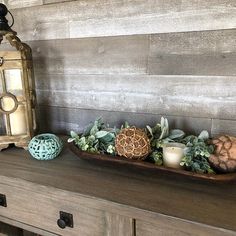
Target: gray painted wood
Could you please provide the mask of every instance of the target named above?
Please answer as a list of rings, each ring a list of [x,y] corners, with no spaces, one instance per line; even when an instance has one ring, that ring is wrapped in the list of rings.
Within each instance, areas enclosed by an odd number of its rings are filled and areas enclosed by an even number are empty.
[[[154,126],[157,122],[159,123],[162,115],[153,114],[148,114],[125,112],[121,112],[101,111],[97,110],[77,109],[73,108],[69,109],[68,108],[41,106],[39,108],[40,128],[41,132],[48,132],[48,131],[61,134],[65,133],[69,134],[70,131],[73,130],[77,132],[82,132],[89,123],[94,121],[97,118],[102,117],[105,123],[108,123],[112,128],[113,126],[120,127],[126,120],[132,125],[139,127],[144,127],[147,125]],[[202,130],[206,130],[211,131],[211,119],[203,118],[199,118],[171,116],[167,116],[163,115],[168,118],[169,124],[171,128],[178,128],[183,130],[187,133],[192,134],[199,134]]]
[[[148,35],[138,36],[131,36],[109,37],[81,39],[39,41],[29,42],[32,48],[37,71],[52,73],[97,74],[126,73],[131,73],[140,74],[148,72],[149,74],[178,75],[235,75],[236,71],[234,63],[236,51],[235,40],[236,30],[224,30],[222,31],[214,31],[164,34],[158,34],[150,36],[150,52],[149,49],[149,40]],[[149,52],[149,60],[146,59]]]
[[[23,40],[29,40],[73,38],[107,36],[162,33],[225,29],[231,29],[236,27],[236,13],[234,1],[224,0],[202,1],[186,0],[177,2],[170,0],[163,1],[161,0],[149,0],[148,5],[146,0],[125,1],[119,0],[104,0],[100,1],[92,0],[91,1],[79,0],[80,1],[67,2],[59,4],[52,4],[30,8],[17,9],[13,10],[16,21],[15,27]]]
[[[19,216],[21,207],[25,207],[25,214],[21,218],[23,222],[32,215],[30,222],[35,223],[39,226],[53,224],[51,229],[55,229],[54,223],[57,218],[59,209],[70,210],[73,214],[75,211],[75,225],[81,225],[81,232],[89,226],[88,232],[97,227],[100,229],[106,228],[105,213],[117,214],[126,217],[128,223],[131,218],[152,223],[156,221],[182,225],[190,220],[196,230],[197,226],[205,228],[206,224],[212,226],[236,231],[236,227],[235,223],[236,217],[235,212],[236,208],[235,204],[236,189],[232,187],[232,183],[224,184],[218,184],[210,182],[192,180],[185,177],[180,177],[171,175],[165,176],[157,172],[155,176],[150,176],[150,173],[140,173],[140,171],[132,171],[125,168],[108,168],[86,162],[81,160],[66,148],[59,157],[51,161],[40,162],[31,158],[29,153],[21,149],[11,148],[1,153],[0,158],[0,170],[1,176],[0,181],[1,189],[6,190],[9,195],[9,203],[16,202],[21,204],[9,204],[9,211],[4,208],[0,208],[0,215],[15,217]],[[86,224],[86,219],[96,218],[94,224]],[[80,232],[78,226],[71,231]],[[67,235],[68,228],[63,235]],[[40,215],[36,209],[40,209]],[[18,190],[13,193],[12,189]],[[200,226],[198,223],[205,224]],[[11,212],[15,212],[14,216]]]
[[[36,74],[37,91],[39,104],[44,105],[88,109],[92,109],[112,111],[149,113],[182,116],[215,118],[228,119],[234,119],[236,112],[236,100],[235,95],[236,77],[222,77],[180,76],[129,76],[113,75],[109,76],[87,75],[42,75]]]
[[[139,219],[136,223],[137,228],[136,229],[136,236],[164,236],[162,235],[169,236],[182,236],[186,235],[197,236],[201,235],[202,236],[235,236],[236,232],[226,230],[222,229],[217,229],[212,227],[202,226],[201,224],[197,224],[195,225],[190,222],[178,222],[178,223],[174,220],[159,219],[159,217],[156,221],[151,223],[140,220]]]
[[[78,0],[43,0],[43,4],[47,4],[58,3],[67,2],[76,1]]]
[[[135,236],[135,232],[134,231],[135,229],[133,223],[134,225],[134,219],[123,216],[118,214],[114,214],[106,212],[105,215],[106,224],[107,228],[106,233],[105,235],[110,236],[114,236],[112,235],[119,236]]]
[[[148,74],[188,75],[236,75],[236,69],[235,65],[236,57],[236,46],[235,42],[236,30],[224,30],[220,31],[190,32],[182,33],[162,34],[152,35],[150,39],[150,54],[148,66]]]
[[[23,232],[23,236],[39,236],[41,235],[37,235],[31,232],[27,231],[24,230]]]
[[[212,122],[212,129],[211,131],[213,136],[217,136],[225,134],[236,136],[236,121],[234,120],[225,120],[213,119]],[[230,107],[227,108],[230,110]]]
[[[13,225],[18,228],[23,229],[23,236],[58,236],[58,234],[51,233],[42,229],[36,228],[38,227],[33,227],[30,225],[26,223],[27,224],[21,223],[23,222],[16,221],[12,219],[7,218],[3,216],[0,216],[0,221],[1,221],[10,225]],[[12,235],[15,236],[19,236],[17,235]]]
[[[8,205],[7,209],[0,209],[1,215],[14,220],[24,223],[28,223],[32,226],[60,235],[69,236],[75,236],[79,235],[88,236],[94,236],[115,235],[120,236],[127,232],[126,236],[132,236],[132,232],[133,228],[132,224],[132,220],[124,216],[115,215],[107,211],[103,211],[89,208],[85,205],[77,204],[70,198],[56,197],[51,198],[51,194],[47,190],[42,192],[35,191],[29,192],[26,186],[17,187],[10,185],[0,184],[1,191],[7,196]],[[59,215],[59,211],[69,212],[69,213],[73,214],[74,228],[67,227],[63,230],[58,227],[57,222]],[[113,224],[116,225],[113,229]]]
[[[0,222],[0,236],[23,236],[23,233],[21,229],[14,227],[4,223]]]
[[[81,39],[40,41],[28,42],[32,48],[35,66],[35,72],[38,73],[75,74],[145,74],[147,69],[146,62],[147,64],[148,50],[148,36],[146,35],[141,36],[111,37]]]
[[[146,115],[161,114],[189,119],[200,117],[204,120],[209,120],[213,118],[217,120],[234,120],[236,111],[235,86],[235,53],[235,17],[235,8],[234,1],[219,0],[209,1],[188,1],[174,2],[169,0],[164,2],[152,0],[148,2],[141,0],[131,1],[81,1],[44,0],[44,6],[32,6],[43,3],[35,0],[15,1],[8,0],[9,8],[26,7],[26,8],[12,10],[16,20],[15,28],[23,39],[36,41],[29,42],[33,50],[39,103],[51,110],[54,106],[66,112],[94,109],[94,114],[111,111],[115,114],[137,113]],[[65,130],[77,128],[78,124],[65,116],[61,115],[63,122],[55,117],[55,124],[50,123],[55,131],[62,131],[65,124]],[[228,128],[214,123],[212,127],[213,134],[220,131],[233,133]],[[200,129],[199,125],[192,124],[195,131]],[[91,37],[84,39],[70,39],[76,37]],[[201,30],[200,32],[179,32]],[[147,72],[155,76],[146,76]],[[148,35],[159,32],[163,34]],[[173,76],[159,76],[160,74]],[[92,39],[91,36],[100,36]],[[65,38],[67,40],[55,40]],[[110,37],[100,37],[104,35]],[[135,36],[126,36],[130,34]]]
[[[5,4],[9,9],[22,8],[36,6],[43,5],[43,0],[19,0],[21,1],[17,0],[1,0],[0,2]]]

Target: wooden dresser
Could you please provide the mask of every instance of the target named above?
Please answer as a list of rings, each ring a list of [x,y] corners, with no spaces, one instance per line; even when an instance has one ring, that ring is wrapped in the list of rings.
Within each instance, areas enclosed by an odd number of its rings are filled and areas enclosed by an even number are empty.
[[[181,177],[177,178],[173,176],[164,177],[158,174],[151,177],[147,174],[130,171],[123,169],[114,169],[93,165],[83,161],[78,158],[66,148],[57,159],[50,161],[36,161],[25,151],[21,149],[11,148],[0,153],[0,195],[6,197],[6,206],[0,206],[0,221],[42,235],[101,236],[150,236],[163,235],[167,236],[180,235],[212,235],[217,236],[236,235],[236,187],[234,183],[226,185],[195,181]],[[63,219],[58,222],[61,212],[68,213],[73,216],[73,228],[67,226],[63,229],[57,225],[63,226],[68,219]]]

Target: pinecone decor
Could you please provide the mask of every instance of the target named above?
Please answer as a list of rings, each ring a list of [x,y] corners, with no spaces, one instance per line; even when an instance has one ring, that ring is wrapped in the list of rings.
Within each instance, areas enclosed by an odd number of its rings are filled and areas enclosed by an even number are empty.
[[[232,172],[236,171],[236,138],[231,136],[225,135],[224,135],[212,140],[212,142],[215,146],[216,148],[214,154],[213,154],[209,157],[209,161],[213,168],[220,172]]]
[[[116,136],[115,143],[116,150],[119,156],[123,156],[129,159],[142,160],[143,160],[147,157],[151,150],[150,143],[150,141],[146,133],[142,130],[135,127],[130,127],[132,128],[126,128],[122,129],[120,133]]]

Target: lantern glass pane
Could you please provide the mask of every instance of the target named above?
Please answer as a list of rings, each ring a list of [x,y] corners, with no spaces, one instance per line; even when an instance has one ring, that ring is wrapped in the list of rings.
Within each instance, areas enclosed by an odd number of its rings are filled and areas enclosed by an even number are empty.
[[[5,79],[6,87],[7,92],[9,92],[15,95],[16,96],[22,96],[23,94],[23,87],[21,75],[21,70],[19,69],[7,69],[9,70],[4,70],[4,75]]]

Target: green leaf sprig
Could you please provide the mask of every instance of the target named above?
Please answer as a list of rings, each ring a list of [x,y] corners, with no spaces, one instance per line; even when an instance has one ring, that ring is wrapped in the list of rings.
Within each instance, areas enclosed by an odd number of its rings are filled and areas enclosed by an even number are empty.
[[[73,131],[71,131],[70,136],[71,134],[71,138],[68,139],[68,142],[74,142],[82,151],[86,151],[94,153],[107,153],[113,155],[115,155],[115,138],[120,129],[110,128],[103,123],[101,118],[99,118],[94,121],[96,122],[90,124],[86,129],[83,134],[80,135]]]
[[[214,173],[214,172],[210,165],[208,161],[208,159],[213,152],[214,150],[214,146],[212,145],[208,145],[207,141],[209,140],[209,136],[208,132],[204,130],[205,131],[202,131],[198,137],[193,135],[188,136],[183,139],[182,141],[186,146],[186,150],[185,155],[180,164],[180,165],[185,167],[188,170],[199,173]]]

